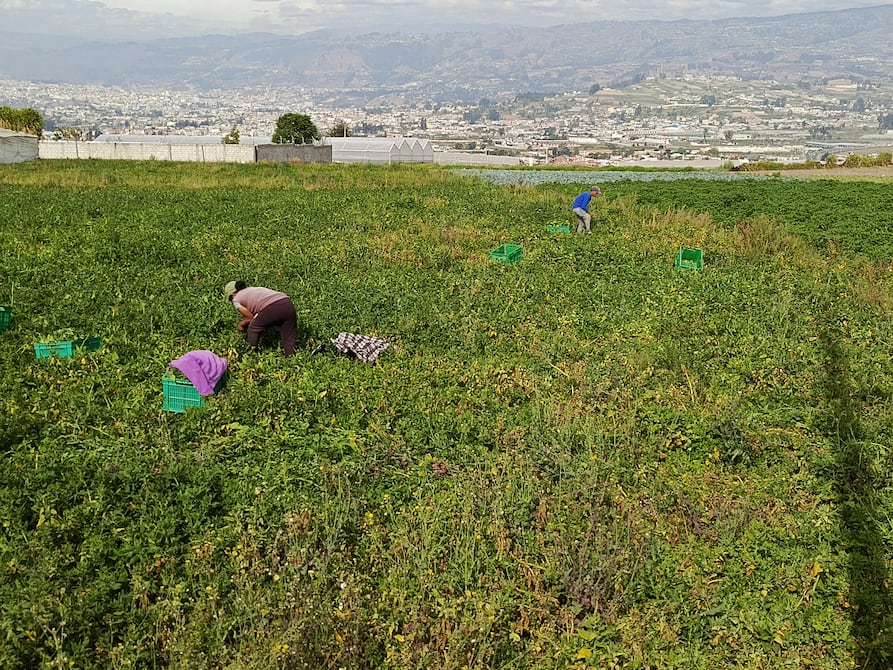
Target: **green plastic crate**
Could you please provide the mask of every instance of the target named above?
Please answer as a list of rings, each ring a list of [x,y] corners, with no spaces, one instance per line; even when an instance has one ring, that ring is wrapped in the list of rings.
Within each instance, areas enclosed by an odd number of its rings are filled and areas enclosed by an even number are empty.
[[[202,408],[205,404],[206,398],[202,396],[189,380],[165,376],[161,379],[164,399],[163,404],[163,410],[173,412],[184,413],[187,408]],[[215,386],[215,395],[225,384],[225,375]]]
[[[56,356],[62,358],[71,357],[78,348],[85,348],[89,351],[96,351],[101,345],[101,339],[97,337],[92,337],[76,341],[56,341],[37,343],[34,344],[35,355],[37,359],[48,358],[52,356]]]
[[[52,356],[63,357],[70,357],[74,354],[75,345],[73,341],[55,341],[51,342],[34,343],[35,354],[37,359],[48,358]]]
[[[12,306],[0,305],[0,331],[6,330],[10,326],[12,318]]]
[[[162,382],[164,398],[163,409],[166,411],[182,413],[189,407],[203,407],[205,403],[205,399],[199,393],[192,383],[187,380],[162,378]]]
[[[490,258],[496,260],[510,264],[516,263],[518,261],[522,259],[522,248],[520,245],[508,244],[504,244],[490,252]]]
[[[547,226],[547,230],[552,233],[571,233],[571,225],[551,224]]]
[[[77,346],[85,348],[89,351],[94,351],[98,350],[101,346],[101,339],[98,337],[91,337],[80,341]]]
[[[701,270],[703,267],[703,252],[701,249],[693,248],[680,247],[675,259],[675,267],[687,269]]]

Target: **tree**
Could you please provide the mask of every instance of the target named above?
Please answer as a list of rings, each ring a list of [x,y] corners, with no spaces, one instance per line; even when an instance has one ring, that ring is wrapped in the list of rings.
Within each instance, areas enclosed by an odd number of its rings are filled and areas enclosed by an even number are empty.
[[[240,133],[236,126],[234,125],[229,133],[222,138],[222,144],[234,144],[236,145],[240,143]]]
[[[590,87],[589,92],[590,96],[595,94],[601,90],[601,88],[600,84],[596,83]]]
[[[282,115],[278,118],[276,128],[272,137],[272,142],[278,144],[299,144],[312,143],[312,141],[321,139],[319,131],[308,115],[292,113]]]
[[[65,127],[57,127],[53,132],[52,139],[57,141],[60,140],[71,140],[80,141],[85,139],[83,131],[78,128],[67,126]]]
[[[0,106],[0,127],[6,128],[10,130],[33,134],[41,138],[44,124],[44,120],[41,114],[32,108],[27,108],[17,109],[5,106]]]
[[[345,120],[339,120],[326,132],[327,136],[332,137],[348,137],[352,135],[349,125]]]

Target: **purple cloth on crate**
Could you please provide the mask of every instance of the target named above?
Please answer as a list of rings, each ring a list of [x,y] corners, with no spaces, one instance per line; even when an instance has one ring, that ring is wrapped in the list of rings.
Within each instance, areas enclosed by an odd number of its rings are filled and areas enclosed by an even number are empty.
[[[202,396],[213,395],[217,384],[228,369],[228,361],[207,350],[192,350],[169,364],[184,374],[195,387]]]

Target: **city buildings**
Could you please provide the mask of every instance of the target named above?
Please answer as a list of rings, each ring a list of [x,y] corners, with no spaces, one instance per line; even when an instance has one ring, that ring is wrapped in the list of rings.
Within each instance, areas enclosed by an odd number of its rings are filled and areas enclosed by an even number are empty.
[[[841,79],[807,89],[791,84],[694,73],[678,78],[649,77],[620,89],[601,88],[593,92],[572,92],[549,96],[519,96],[515,99],[464,104],[421,100],[389,106],[344,107],[328,105],[329,91],[267,87],[226,90],[175,90],[0,81],[0,104],[38,109],[46,119],[46,140],[58,128],[76,129],[76,136],[89,141],[104,134],[174,136],[180,141],[217,142],[235,126],[244,139],[270,137],[280,115],[291,112],[307,113],[324,135],[333,127],[348,128],[351,135],[373,137],[412,137],[428,140],[435,150],[515,157],[528,164],[556,163],[598,165],[648,161],[718,161],[755,159],[785,162],[851,152],[865,154],[889,149],[893,136],[880,120],[891,118],[893,94],[879,89],[862,90],[857,82]]]

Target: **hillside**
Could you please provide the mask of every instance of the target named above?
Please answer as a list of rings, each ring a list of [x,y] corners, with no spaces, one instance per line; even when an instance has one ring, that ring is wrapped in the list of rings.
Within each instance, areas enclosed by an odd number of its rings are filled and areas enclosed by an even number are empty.
[[[550,93],[589,89],[595,83],[617,87],[647,73],[675,74],[692,70],[743,77],[807,83],[837,77],[855,78],[868,83],[889,82],[893,23],[893,4],[870,8],[788,15],[774,18],[707,21],[598,21],[580,25],[536,28],[506,27],[484,31],[431,34],[378,33],[355,36],[323,31],[290,37],[265,34],[215,35],[190,38],[137,41],[84,41],[72,36],[59,40],[16,31],[0,32],[0,77],[23,80],[128,86],[222,88],[295,86],[336,92],[352,101],[373,100],[382,95],[401,93],[419,101],[496,99],[531,91]],[[569,32],[585,36],[584,40],[569,40]],[[4,9],[0,7],[0,25],[16,25],[2,20]]]
[[[428,166],[288,166],[96,161],[44,161],[0,166],[0,303],[12,306],[13,320],[0,336],[0,668],[42,667],[311,668],[668,668],[890,668],[893,645],[891,431],[893,304],[893,195],[888,183],[740,178],[719,182],[680,172],[676,181],[619,180],[604,184],[591,237],[548,232],[548,225],[570,222],[569,202],[598,171],[533,185],[501,185]],[[283,358],[273,337],[260,352],[248,350],[222,286],[238,278],[288,292],[297,304],[302,334],[296,356]],[[163,411],[162,377],[173,358],[206,348],[229,360],[227,386],[202,407],[180,414]],[[315,348],[344,331],[378,336],[391,344],[373,365]],[[34,343],[97,336],[102,346],[65,358],[35,358]],[[680,245],[704,250],[702,272],[673,267]],[[489,257],[503,242],[522,245],[522,260],[510,266]]]

